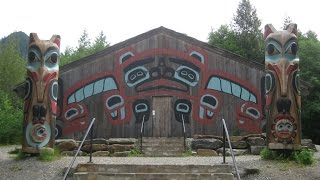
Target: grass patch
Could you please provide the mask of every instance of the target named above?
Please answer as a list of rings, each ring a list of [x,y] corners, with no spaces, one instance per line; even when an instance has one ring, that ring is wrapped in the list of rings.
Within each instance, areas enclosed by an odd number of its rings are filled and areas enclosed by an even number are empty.
[[[313,164],[315,162],[314,155],[313,151],[306,149],[301,149],[303,150],[294,153],[294,158],[297,163],[298,161],[298,164],[309,165]]]
[[[41,150],[39,155],[39,159],[42,161],[51,161],[56,160],[61,158],[61,156],[60,152],[58,148],[50,149],[52,148],[45,148]]]
[[[128,157],[142,157],[143,155],[139,149],[137,148],[133,148],[132,150],[131,148],[129,155],[128,153]]]
[[[8,152],[8,154],[18,154],[21,150],[22,149],[16,148],[15,149]]]
[[[190,149],[186,150],[186,151],[182,153],[182,157],[188,157],[192,156],[192,151],[193,150]]]
[[[314,154],[312,150],[306,148],[302,148],[304,149],[293,151],[295,150],[272,150],[265,148],[260,153],[262,159],[267,160],[274,160],[279,161],[284,163],[288,163],[295,162],[298,164],[303,165],[311,165],[313,164],[315,160],[314,158]]]
[[[22,152],[20,149],[13,158],[16,160],[21,160],[31,156],[30,154]]]

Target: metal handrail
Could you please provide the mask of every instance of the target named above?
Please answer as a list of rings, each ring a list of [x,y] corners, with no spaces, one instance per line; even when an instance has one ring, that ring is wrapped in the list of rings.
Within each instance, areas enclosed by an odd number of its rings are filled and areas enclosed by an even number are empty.
[[[145,116],[144,114],[143,116],[143,120],[141,124],[140,135],[140,150],[142,153],[142,140],[144,128]]]
[[[226,155],[225,148],[225,138],[227,137],[228,142],[230,151],[231,151],[232,158],[233,160],[233,164],[236,172],[237,178],[238,180],[242,180],[240,178],[239,172],[237,167],[235,158],[231,144],[230,138],[229,135],[226,124],[224,119],[222,119],[223,125],[223,163],[225,163],[225,153]]]
[[[183,127],[184,139],[184,149],[186,152],[186,131],[184,119],[184,115],[182,113],[182,123]]]
[[[79,153],[82,146],[87,136],[95,121],[95,118],[93,118],[89,126],[83,139],[81,142],[81,143],[78,148],[78,149],[71,162],[69,165],[68,169],[67,170],[64,175],[63,180],[66,180],[66,178],[70,170],[73,165],[78,154]],[[90,151],[92,151],[92,141],[91,139],[91,145],[90,149],[91,149]],[[91,161],[91,157],[92,157],[90,154],[90,163]]]

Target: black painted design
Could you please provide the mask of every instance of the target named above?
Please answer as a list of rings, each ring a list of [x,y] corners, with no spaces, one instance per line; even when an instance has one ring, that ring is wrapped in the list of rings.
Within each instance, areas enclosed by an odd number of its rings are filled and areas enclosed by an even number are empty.
[[[136,119],[136,123],[142,123],[144,117],[145,122],[149,120],[150,114],[150,104],[148,100],[144,99],[138,99],[133,103],[132,108]]]
[[[24,100],[30,99],[32,92],[32,80],[30,78],[26,78],[25,86],[24,91],[25,89],[25,93]]]
[[[190,121],[190,115],[192,108],[191,102],[189,100],[183,99],[179,99],[175,101],[174,107],[175,117],[178,122],[182,122],[182,118],[184,118],[184,122],[187,123],[191,122]]]

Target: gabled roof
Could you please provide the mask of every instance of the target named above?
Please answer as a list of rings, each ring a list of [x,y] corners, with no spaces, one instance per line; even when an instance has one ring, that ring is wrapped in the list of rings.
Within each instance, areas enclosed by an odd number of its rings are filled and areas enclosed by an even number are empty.
[[[231,52],[220,48],[215,46],[210,45],[207,43],[203,42],[191,37],[186,35],[161,26],[157,28],[156,28],[144,33],[109,47],[101,51],[89,56],[83,58],[65,65],[60,68],[60,73],[62,73],[71,69],[81,64],[84,64],[88,62],[92,62],[93,59],[109,54],[113,52],[129,46],[138,42],[156,35],[161,34],[167,35],[194,45],[213,53],[218,54],[222,56],[242,63],[247,65],[252,68],[255,68],[260,70],[264,70],[264,64],[259,63],[255,61],[247,59]]]
[[[104,56],[113,52],[127,47],[138,42],[149,38],[158,34],[162,34],[170,36],[186,42],[192,44],[208,51],[239,62],[248,66],[252,68],[255,68],[259,70],[264,71],[264,64],[259,63],[255,61],[248,59],[231,52],[215,46],[213,46],[186,35],[161,26],[144,33],[109,47],[101,51],[91,55],[78,60],[72,62],[61,67],[60,68],[60,73],[66,72],[79,65],[94,61],[94,59]],[[305,81],[301,80],[301,90],[304,96],[308,95],[312,87],[313,86]],[[21,97],[23,97],[24,89],[24,82],[23,82],[15,86],[14,91]]]

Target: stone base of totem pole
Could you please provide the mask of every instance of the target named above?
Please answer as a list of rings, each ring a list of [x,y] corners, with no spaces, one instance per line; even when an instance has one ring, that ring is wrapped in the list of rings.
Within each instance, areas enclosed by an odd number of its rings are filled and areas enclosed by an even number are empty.
[[[54,151],[54,149],[52,148],[45,147],[37,149],[32,147],[24,147],[20,150],[24,153],[33,154],[40,154],[41,151],[45,150],[49,151],[53,153]]]
[[[291,144],[275,143],[268,143],[268,149],[274,149],[272,150],[282,149],[293,150],[297,150],[301,149],[301,144]]]

